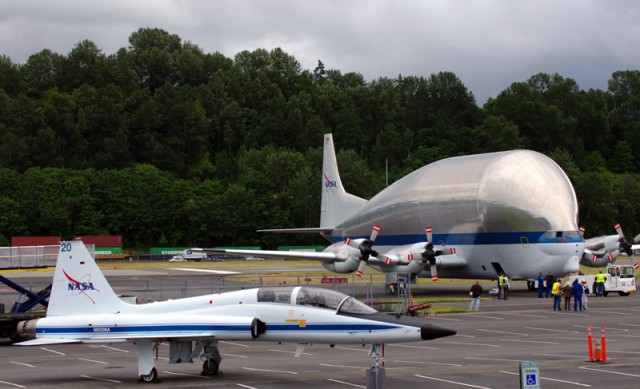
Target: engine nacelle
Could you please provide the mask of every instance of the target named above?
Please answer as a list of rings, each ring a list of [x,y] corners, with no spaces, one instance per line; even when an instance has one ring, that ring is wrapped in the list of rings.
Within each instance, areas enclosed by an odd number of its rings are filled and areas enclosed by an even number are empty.
[[[360,263],[360,251],[342,242],[338,242],[331,245],[325,249],[325,252],[333,252],[339,259],[335,261],[322,263],[323,267],[328,270],[335,273],[346,274],[355,272],[357,270]]]
[[[22,341],[31,340],[36,339],[36,329],[37,323],[39,319],[31,319],[33,320],[22,321],[18,323],[17,327],[17,331],[18,338]]]

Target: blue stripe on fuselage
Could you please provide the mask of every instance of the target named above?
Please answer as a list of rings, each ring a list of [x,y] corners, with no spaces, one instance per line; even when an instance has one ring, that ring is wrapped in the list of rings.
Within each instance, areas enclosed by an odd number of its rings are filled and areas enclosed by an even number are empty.
[[[247,333],[251,331],[250,325],[177,325],[153,325],[95,326],[61,327],[41,327],[37,329],[37,335],[42,336],[71,335],[73,334],[85,336],[91,334],[99,335],[116,334],[122,334],[123,337],[142,334],[170,336],[170,334],[183,334],[191,332],[196,333],[218,333]],[[376,331],[396,329],[400,326],[389,324],[328,323],[318,324],[308,323],[304,325],[297,323],[278,324],[268,323],[266,327],[266,331],[280,332],[301,331],[341,332],[354,331]]]
[[[545,231],[536,231],[534,232],[514,232],[492,233],[468,233],[446,234],[433,234],[433,240],[434,244],[456,245],[475,245],[510,244],[522,244],[523,242],[534,243],[579,243],[585,241],[577,232],[565,232],[562,237],[551,236]],[[424,234],[413,234],[409,235],[379,235],[374,243],[378,246],[398,246],[411,244],[419,242],[423,242],[427,239]],[[333,243],[344,241],[344,237],[340,236],[331,236],[330,238]],[[363,238],[368,239],[368,236],[350,236],[351,239]]]

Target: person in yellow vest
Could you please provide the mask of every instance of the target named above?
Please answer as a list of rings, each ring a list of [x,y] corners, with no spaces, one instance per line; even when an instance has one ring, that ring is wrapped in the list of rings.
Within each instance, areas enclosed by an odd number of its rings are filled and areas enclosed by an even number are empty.
[[[604,284],[606,280],[606,276],[602,273],[601,269],[597,275],[596,274],[595,281],[595,295],[598,296],[604,297]]]
[[[554,306],[553,304],[554,311],[560,311],[562,310],[561,305],[561,300],[563,292],[562,287],[562,281],[559,277],[556,282],[553,285],[551,291],[554,301]]]
[[[507,275],[503,273],[500,274],[499,281],[500,287],[502,291],[502,295],[505,301],[506,300],[508,299],[509,282],[509,279]]]

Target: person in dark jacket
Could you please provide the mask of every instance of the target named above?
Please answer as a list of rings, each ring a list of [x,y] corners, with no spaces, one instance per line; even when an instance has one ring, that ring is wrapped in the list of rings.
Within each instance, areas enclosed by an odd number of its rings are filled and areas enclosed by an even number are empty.
[[[542,273],[541,271],[537,279],[538,284],[537,286],[538,292],[538,296],[539,298],[543,298],[544,286],[545,279]]]
[[[579,282],[577,278],[573,282],[572,286],[572,290],[574,301],[574,311],[577,311],[577,307],[579,306],[581,312],[583,309],[583,295],[584,289],[583,285]]]
[[[470,289],[471,302],[470,303],[469,309],[472,310],[479,310],[481,296],[483,292],[483,288],[481,286],[479,281],[476,281],[472,286]]]

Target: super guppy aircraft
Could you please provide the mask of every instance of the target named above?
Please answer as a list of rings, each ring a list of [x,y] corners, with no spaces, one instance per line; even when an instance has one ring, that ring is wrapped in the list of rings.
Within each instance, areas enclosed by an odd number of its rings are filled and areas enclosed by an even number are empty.
[[[154,382],[159,377],[154,362],[154,352],[161,341],[170,344],[169,363],[191,363],[198,355],[203,361],[203,375],[217,375],[221,357],[216,343],[221,340],[287,342],[297,343],[297,355],[301,354],[307,344],[372,344],[371,355],[380,361],[382,344],[434,339],[454,335],[455,331],[427,324],[413,318],[401,318],[380,313],[352,297],[332,290],[307,287],[266,287],[138,305],[127,303],[119,299],[81,241],[61,242],[46,317],[19,323],[18,334],[27,341],[15,344],[24,346],[75,343],[101,343],[134,342],[138,347],[138,370],[141,382]]]
[[[561,276],[578,271],[584,254],[585,242],[578,226],[578,202],[569,178],[555,162],[543,154],[528,150],[516,150],[448,158],[425,166],[402,178],[368,200],[347,193],[340,178],[331,134],[324,134],[321,217],[319,228],[298,228],[262,231],[289,233],[320,233],[333,243],[321,253],[307,253],[261,250],[206,249],[207,251],[271,257],[317,259],[328,270],[338,273],[362,272],[368,266],[387,274],[387,282],[394,282],[399,274],[433,278],[495,279],[500,272],[506,272],[512,280],[534,280],[540,272]]]

